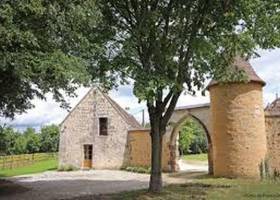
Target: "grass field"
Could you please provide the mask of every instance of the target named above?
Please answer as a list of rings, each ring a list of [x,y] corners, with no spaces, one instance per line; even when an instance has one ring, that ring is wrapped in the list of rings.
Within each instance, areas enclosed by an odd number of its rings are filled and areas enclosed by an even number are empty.
[[[189,155],[184,155],[183,158],[184,160],[189,161],[203,161],[207,162],[208,161],[207,154],[191,154]]]
[[[43,172],[49,170],[56,170],[57,168],[57,159],[53,159],[55,158],[47,160],[35,162],[34,164],[22,167],[17,168],[0,170],[0,177],[9,177],[13,176],[29,174]]]
[[[191,183],[180,185],[171,185],[165,187],[162,193],[158,194],[151,194],[144,190],[128,192],[125,192],[117,194],[105,195],[100,197],[108,200],[132,200],[130,199],[139,200],[200,200],[204,199],[209,200],[243,200],[258,199],[263,200],[280,199],[280,182],[276,181],[259,181],[237,180],[205,177],[196,179]],[[81,198],[81,200],[86,200],[91,198]]]

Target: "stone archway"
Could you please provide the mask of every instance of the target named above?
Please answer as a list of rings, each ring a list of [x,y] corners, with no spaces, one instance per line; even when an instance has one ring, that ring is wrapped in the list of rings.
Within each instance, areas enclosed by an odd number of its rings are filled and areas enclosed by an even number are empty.
[[[169,161],[169,165],[171,172],[175,172],[178,171],[178,163],[177,165],[178,157],[178,147],[176,143],[176,140],[179,133],[179,131],[184,123],[188,118],[191,118],[198,122],[204,130],[208,143],[208,156],[209,174],[213,174],[213,170],[212,147],[212,142],[210,130],[210,105],[208,104],[199,104],[199,105],[180,107],[176,108],[169,122],[170,127],[169,132],[169,148],[170,152]]]

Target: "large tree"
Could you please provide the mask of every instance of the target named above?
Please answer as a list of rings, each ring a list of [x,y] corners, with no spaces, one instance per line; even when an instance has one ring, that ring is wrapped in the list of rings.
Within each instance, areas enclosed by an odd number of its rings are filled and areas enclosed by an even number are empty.
[[[193,94],[204,87],[204,81],[211,77],[221,81],[232,81],[243,80],[242,73],[232,73],[229,67],[236,55],[248,58],[254,55],[257,48],[265,49],[279,47],[280,43],[280,9],[279,1],[271,0],[191,0],[111,0],[98,0],[98,5],[101,11],[103,19],[102,24],[110,34],[106,46],[107,50],[101,58],[98,67],[103,68],[109,65],[123,75],[133,80],[134,88],[134,94],[142,101],[146,101],[151,125],[152,156],[150,186],[150,191],[158,192],[162,189],[161,160],[163,135],[165,134],[168,123],[180,95],[185,91]]]
[[[45,99],[46,93],[52,93],[55,100],[61,102],[61,106],[67,108],[68,104],[64,99],[65,94],[69,96],[73,96],[75,90],[80,84],[84,84],[88,82],[89,78],[87,70],[91,70],[90,66],[94,64],[94,57],[103,48],[99,48],[94,41],[100,42],[104,36],[95,34],[96,24],[99,15],[95,8],[95,1],[91,0],[12,0],[0,0],[0,116],[9,117],[13,117],[17,113],[22,113],[33,106],[31,100],[35,97]],[[103,77],[98,71],[91,71],[91,74],[98,73]]]

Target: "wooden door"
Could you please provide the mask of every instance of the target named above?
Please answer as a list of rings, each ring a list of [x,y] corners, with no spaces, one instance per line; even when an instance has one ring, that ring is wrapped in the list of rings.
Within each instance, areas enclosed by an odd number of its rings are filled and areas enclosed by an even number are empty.
[[[92,168],[92,145],[88,144],[87,144],[85,145],[84,146],[84,155],[83,168]]]

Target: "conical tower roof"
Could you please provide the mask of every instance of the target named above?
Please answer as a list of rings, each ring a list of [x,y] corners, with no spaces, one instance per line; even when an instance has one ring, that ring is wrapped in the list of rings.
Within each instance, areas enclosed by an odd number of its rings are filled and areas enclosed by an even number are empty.
[[[239,57],[236,57],[234,60],[233,65],[232,65],[234,70],[239,71],[244,71],[247,76],[248,79],[246,80],[249,82],[257,82],[264,86],[265,86],[266,83],[258,76],[249,62],[243,58]],[[214,86],[212,85],[216,85],[220,82],[213,80],[212,80],[207,87],[208,88]],[[235,66],[235,70],[234,68]]]

